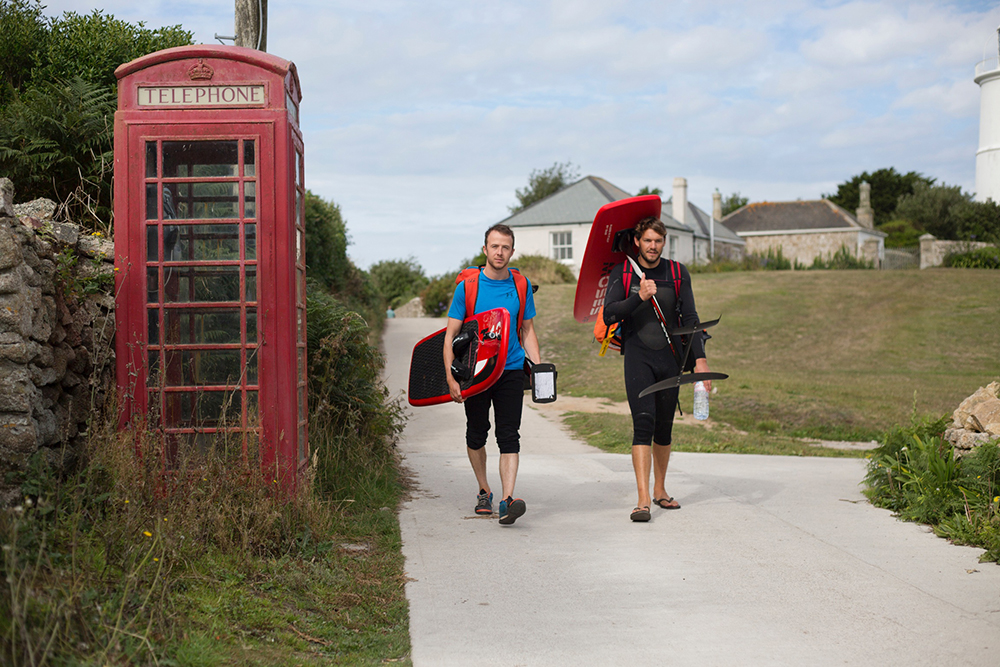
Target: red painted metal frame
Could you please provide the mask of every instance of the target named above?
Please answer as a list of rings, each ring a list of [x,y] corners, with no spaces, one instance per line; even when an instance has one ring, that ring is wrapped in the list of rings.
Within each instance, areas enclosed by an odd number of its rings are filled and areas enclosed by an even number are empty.
[[[253,266],[245,256],[244,187],[237,188],[239,218],[163,220],[161,184],[173,182],[193,182],[194,178],[163,178],[160,153],[156,177],[146,178],[146,141],[239,141],[239,164],[243,164],[243,139],[255,140],[255,179],[247,179],[240,168],[236,177],[197,177],[198,183],[256,181],[256,227],[257,346],[253,347],[241,333],[239,345],[185,344],[175,349],[207,351],[226,349],[255,350],[258,358],[258,401],[262,468],[290,490],[296,489],[309,456],[307,437],[308,421],[305,364],[304,145],[297,121],[301,94],[295,66],[289,61],[248,48],[202,45],[163,50],[119,67],[119,109],[115,117],[115,247],[117,318],[117,378],[122,400],[121,427],[160,411],[150,404],[150,396],[175,390],[149,387],[149,347],[160,342],[148,339],[146,256],[147,225],[239,224],[240,260],[185,262],[183,266]],[[164,108],[138,105],[139,86],[215,86],[236,84],[263,86],[265,103],[240,108],[222,107]],[[241,332],[246,331],[247,294],[241,270],[240,302],[174,303],[169,309],[240,308]],[[146,184],[157,183],[158,222],[146,220]],[[157,232],[158,257],[151,267],[173,266],[163,257],[162,232]],[[163,279],[160,272],[158,312],[166,313]],[[176,433],[213,432],[213,428],[169,429]],[[244,392],[254,387],[244,382],[229,387]],[[236,431],[256,428],[244,418]],[[206,66],[212,70],[212,79],[203,78]],[[186,389],[202,390],[206,387],[184,385]],[[160,336],[166,336],[161,317]]]

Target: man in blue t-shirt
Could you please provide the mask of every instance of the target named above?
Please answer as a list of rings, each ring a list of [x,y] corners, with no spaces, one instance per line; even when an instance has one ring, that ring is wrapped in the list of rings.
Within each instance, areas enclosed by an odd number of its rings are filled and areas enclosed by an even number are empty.
[[[468,455],[479,486],[475,513],[491,516],[493,495],[487,480],[485,446],[490,426],[489,409],[492,403],[496,424],[495,435],[501,453],[499,468],[502,487],[502,499],[499,505],[499,524],[511,525],[527,510],[524,501],[513,496],[519,460],[519,433],[522,411],[525,354],[534,364],[540,361],[539,347],[533,324],[535,310],[530,282],[525,295],[526,301],[521,332],[511,332],[504,372],[494,384],[482,393],[463,399],[459,382],[452,376],[450,369],[453,361],[452,340],[460,331],[464,320],[471,315],[502,307],[509,311],[512,323],[516,323],[520,307],[520,299],[508,265],[514,250],[514,233],[507,225],[495,224],[486,231],[484,249],[486,264],[479,276],[475,313],[466,313],[464,283],[460,283],[455,291],[448,314],[443,356],[450,393],[455,402],[464,403],[467,420],[466,442]]]

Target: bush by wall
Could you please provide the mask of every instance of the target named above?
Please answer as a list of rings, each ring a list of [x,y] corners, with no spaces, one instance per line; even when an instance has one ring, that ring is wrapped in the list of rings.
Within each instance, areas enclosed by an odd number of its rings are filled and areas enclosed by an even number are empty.
[[[965,252],[950,253],[944,257],[943,265],[947,267],[960,268],[1000,269],[1000,248],[994,247],[971,249]]]
[[[1000,561],[1000,448],[997,441],[981,445],[960,459],[955,459],[951,444],[943,440],[942,435],[951,418],[945,416],[938,419],[912,419],[909,425],[894,428],[884,434],[877,449],[872,452],[865,480],[867,487],[865,494],[875,506],[892,510],[904,520],[929,524],[937,535],[947,538],[957,543],[984,548],[983,561]]]

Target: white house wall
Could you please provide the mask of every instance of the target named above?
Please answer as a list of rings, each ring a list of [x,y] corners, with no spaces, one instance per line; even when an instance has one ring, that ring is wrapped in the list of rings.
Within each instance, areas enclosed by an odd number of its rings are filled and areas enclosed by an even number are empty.
[[[579,275],[579,268],[586,246],[592,224],[588,223],[550,225],[512,228],[515,235],[515,251],[510,264],[516,267],[518,257],[525,255],[540,255],[546,257],[552,257],[552,234],[558,232],[570,232],[572,236],[572,259],[561,261],[571,269],[575,277]]]

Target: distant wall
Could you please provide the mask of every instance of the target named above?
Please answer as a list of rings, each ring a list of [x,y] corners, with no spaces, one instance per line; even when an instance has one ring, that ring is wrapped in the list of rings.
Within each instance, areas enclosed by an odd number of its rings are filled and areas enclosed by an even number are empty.
[[[920,269],[941,266],[946,255],[955,252],[966,252],[970,250],[987,247],[991,247],[992,244],[981,242],[937,240],[932,234],[926,234],[920,237]]]
[[[100,237],[82,233],[77,225],[43,219],[51,214],[55,204],[28,209],[29,214],[10,217],[11,207],[0,207],[0,507],[20,498],[19,474],[25,471],[33,456],[41,455],[54,467],[63,468],[74,463],[87,420],[104,406],[114,381],[113,334],[115,330],[113,288],[113,243]]]

